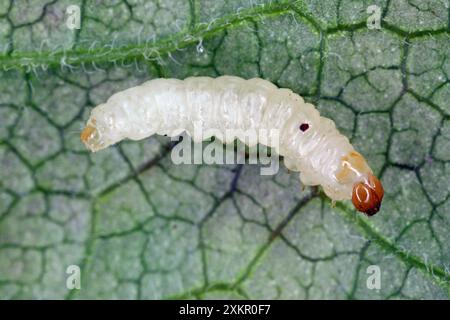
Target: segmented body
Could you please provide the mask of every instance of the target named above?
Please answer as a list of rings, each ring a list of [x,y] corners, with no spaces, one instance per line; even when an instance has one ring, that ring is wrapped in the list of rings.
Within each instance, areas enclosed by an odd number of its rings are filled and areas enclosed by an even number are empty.
[[[139,140],[155,134],[178,135],[185,130],[197,143],[206,137],[195,135],[194,124],[200,124],[203,130],[213,129],[223,132],[227,129],[253,130],[257,132],[278,130],[279,142],[275,145],[276,139],[268,139],[265,135],[258,136],[257,142],[274,148],[277,153],[283,156],[286,167],[293,171],[300,171],[300,178],[304,185],[321,185],[328,196],[334,200],[352,199],[352,191],[356,183],[367,183],[372,172],[363,157],[355,151],[348,139],[337,131],[333,121],[321,116],[314,106],[289,89],[279,88],[266,80],[255,78],[247,80],[232,76],[223,76],[218,78],[200,77],[192,77],[184,80],[170,79],[156,79],[117,93],[110,97],[107,102],[94,108],[86,127],[82,134],[82,139],[90,150],[97,151],[126,138],[135,140]],[[224,142],[228,143],[240,136],[227,136]]]

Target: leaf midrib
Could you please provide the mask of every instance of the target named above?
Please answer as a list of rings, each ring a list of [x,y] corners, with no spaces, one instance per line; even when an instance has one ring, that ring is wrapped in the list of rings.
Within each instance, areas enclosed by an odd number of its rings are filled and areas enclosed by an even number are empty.
[[[163,56],[187,47],[200,41],[209,38],[226,29],[235,27],[246,21],[257,22],[269,16],[277,16],[285,14],[293,14],[298,15],[312,24],[317,31],[327,35],[347,31],[355,31],[366,27],[365,21],[328,28],[324,30],[311,14],[305,11],[305,6],[302,1],[295,1],[261,5],[219,18],[209,23],[197,23],[174,35],[151,43],[126,45],[117,47],[112,47],[106,44],[101,47],[91,48],[77,48],[55,51],[18,51],[0,54],[0,65],[5,70],[20,68],[31,70],[39,67],[44,69],[57,66],[69,68],[73,66],[88,63],[111,63],[119,61],[126,62],[137,60],[156,60]],[[449,34],[450,30],[446,28],[409,32],[383,21],[383,28],[393,33],[410,39],[430,35]]]

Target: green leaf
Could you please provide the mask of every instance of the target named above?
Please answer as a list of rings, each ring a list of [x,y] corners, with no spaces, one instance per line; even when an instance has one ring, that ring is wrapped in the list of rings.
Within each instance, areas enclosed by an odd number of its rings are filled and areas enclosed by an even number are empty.
[[[449,1],[348,1],[215,1],[211,0],[123,1],[45,1],[0,3],[0,212],[0,299],[49,298],[63,299],[102,298],[152,299],[169,298],[401,299],[416,298],[448,299],[450,294],[450,80]],[[174,165],[170,158],[170,139],[156,136],[139,142],[126,142],[91,155],[79,141],[79,133],[91,109],[118,91],[157,77],[217,76],[224,74],[263,78],[301,94],[339,127],[368,161],[385,186],[385,199],[380,213],[369,219],[355,212],[349,202],[339,202],[335,208],[317,188],[301,190],[298,175],[283,169],[275,176],[260,176],[257,165]],[[81,267],[81,290],[66,288],[67,269],[71,264]],[[80,5],[81,29],[68,29],[66,9],[70,5]],[[368,6],[377,5],[381,11],[381,30],[367,28]],[[367,267],[376,264],[381,270],[381,288],[376,290],[369,289]]]

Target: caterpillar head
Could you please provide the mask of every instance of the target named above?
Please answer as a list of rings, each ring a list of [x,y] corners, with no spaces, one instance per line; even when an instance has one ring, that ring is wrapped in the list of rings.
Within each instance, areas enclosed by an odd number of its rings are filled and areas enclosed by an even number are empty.
[[[375,214],[379,211],[384,193],[384,191],[380,181],[373,175],[369,173],[367,180],[363,182],[359,182],[354,185],[352,195],[352,201],[354,205],[357,210],[365,213],[366,215],[371,216]]]
[[[346,183],[350,182],[353,184],[352,197],[352,203],[357,210],[364,213],[369,216],[376,214],[380,208],[384,193],[384,190],[380,181],[375,177],[363,156],[357,152],[352,151],[342,158],[342,168],[336,176],[339,181]]]

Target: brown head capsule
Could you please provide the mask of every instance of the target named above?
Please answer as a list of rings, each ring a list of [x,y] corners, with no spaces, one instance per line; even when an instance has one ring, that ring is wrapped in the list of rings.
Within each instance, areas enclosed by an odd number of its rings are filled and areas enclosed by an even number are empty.
[[[354,205],[357,210],[362,212],[369,216],[371,216],[375,214],[379,211],[384,193],[384,191],[380,181],[373,175],[369,173],[367,181],[363,182],[356,183],[353,188],[352,201]]]

